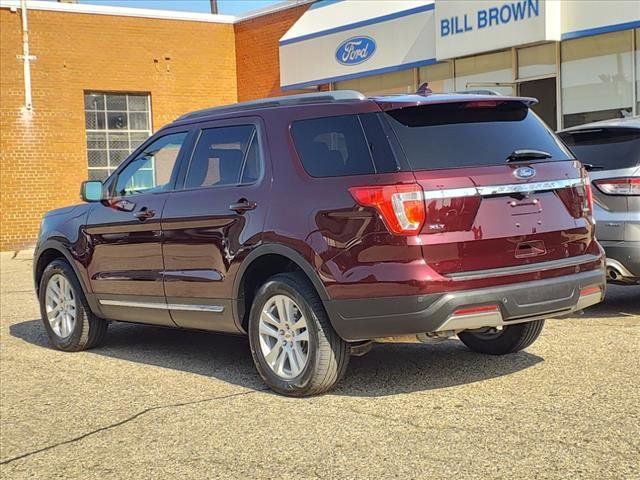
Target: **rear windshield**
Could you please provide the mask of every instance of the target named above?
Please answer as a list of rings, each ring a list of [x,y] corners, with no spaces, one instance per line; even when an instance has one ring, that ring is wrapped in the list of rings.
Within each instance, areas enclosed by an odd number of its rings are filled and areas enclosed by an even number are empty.
[[[609,169],[615,169],[630,168],[640,166],[640,130],[620,128],[610,129],[599,128],[598,129],[567,132],[560,133],[561,137],[578,159],[584,163]]]
[[[530,149],[543,151],[552,155],[547,161],[572,159],[571,154],[535,114],[520,102],[506,102],[472,102],[410,107],[386,112],[386,116],[400,143],[411,166],[415,170],[441,169],[505,164],[507,157],[516,150]]]

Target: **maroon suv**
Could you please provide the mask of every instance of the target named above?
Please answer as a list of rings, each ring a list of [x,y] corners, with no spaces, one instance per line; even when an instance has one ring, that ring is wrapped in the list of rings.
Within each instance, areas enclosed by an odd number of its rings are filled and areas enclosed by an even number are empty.
[[[326,392],[344,375],[350,354],[363,354],[372,339],[416,333],[420,338],[457,336],[473,351],[502,355],[528,347],[539,335],[546,318],[562,316],[602,301],[605,285],[603,253],[595,239],[590,185],[583,167],[530,109],[535,99],[461,94],[365,98],[355,91],[337,91],[263,100],[189,113],[150,137],[103,183],[90,180],[82,185],[82,204],[49,212],[43,220],[33,269],[44,323],[52,343],[61,350],[75,351],[99,345],[111,320],[248,335],[255,364],[264,381],[277,392],[299,396]]]

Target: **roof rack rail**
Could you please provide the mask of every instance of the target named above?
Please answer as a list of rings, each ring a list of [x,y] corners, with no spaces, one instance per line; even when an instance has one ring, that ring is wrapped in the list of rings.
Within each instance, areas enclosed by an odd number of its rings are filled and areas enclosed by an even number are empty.
[[[227,113],[246,110],[280,106],[295,105],[317,103],[327,103],[343,101],[352,101],[365,100],[366,98],[362,93],[352,90],[338,90],[334,91],[306,93],[280,97],[274,97],[209,108],[203,109],[185,114],[177,118],[176,121],[188,120],[207,116],[220,113]]]

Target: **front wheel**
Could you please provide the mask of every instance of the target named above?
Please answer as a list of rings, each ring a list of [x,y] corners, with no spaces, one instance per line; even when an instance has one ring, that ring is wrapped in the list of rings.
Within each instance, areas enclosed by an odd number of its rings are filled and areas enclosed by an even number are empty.
[[[65,260],[57,259],[50,263],[44,270],[39,287],[39,298],[42,320],[50,340],[57,349],[65,351],[77,351],[89,349],[99,345],[104,341],[106,335],[108,323],[104,320],[95,316],[91,311],[78,280],[72,268]]]
[[[252,306],[249,322],[249,337],[252,356],[259,373],[267,385],[273,390],[284,395],[300,397],[323,393],[335,386],[345,373],[349,358],[348,345],[333,330],[320,298],[305,276],[300,273],[283,273],[271,277],[258,291]]]
[[[484,331],[463,331],[458,334],[459,339],[471,350],[480,353],[495,355],[502,355],[520,351],[531,345],[539,336],[544,325],[544,319],[502,327],[502,330],[488,329]]]

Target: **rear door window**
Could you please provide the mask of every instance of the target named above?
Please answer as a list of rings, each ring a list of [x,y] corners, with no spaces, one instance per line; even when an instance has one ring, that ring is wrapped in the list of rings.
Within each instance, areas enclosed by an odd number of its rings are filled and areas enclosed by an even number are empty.
[[[188,169],[184,188],[210,187],[214,186],[235,185],[246,182],[250,183],[258,179],[261,166],[259,152],[257,143],[253,145],[256,135],[256,128],[252,125],[238,125],[206,129],[202,131],[197,143]]]
[[[625,128],[598,128],[594,129],[564,132],[559,135],[581,162],[608,169],[620,169],[640,166],[640,130]]]
[[[528,108],[520,102],[506,101],[492,101],[490,102],[464,102],[410,107],[387,111],[385,115],[394,131],[412,169],[417,170],[441,169],[493,165],[504,165],[508,156],[516,150],[527,149],[544,151],[552,155],[547,161],[572,159],[571,154],[544,123]]]

